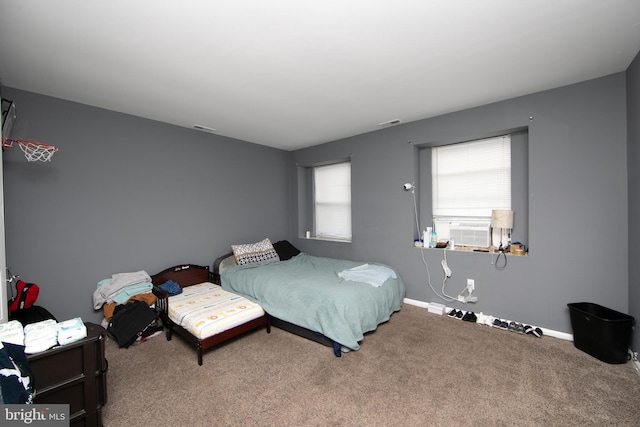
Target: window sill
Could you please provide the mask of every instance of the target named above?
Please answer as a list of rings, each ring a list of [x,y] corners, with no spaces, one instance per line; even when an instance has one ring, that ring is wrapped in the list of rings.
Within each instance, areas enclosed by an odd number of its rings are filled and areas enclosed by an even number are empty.
[[[417,246],[413,246],[418,249],[439,250],[446,250],[456,252],[471,252],[476,253],[495,254],[499,254],[501,253],[497,248],[493,247],[490,248],[482,247],[462,246],[456,245],[455,250],[448,247],[437,247],[433,248],[429,247]],[[528,256],[528,251],[521,254],[513,253],[509,251],[505,251],[504,254],[511,256]]]
[[[352,243],[352,240],[341,239],[337,239],[318,237],[313,236],[309,237],[305,237],[302,239],[309,240],[324,241],[328,242],[347,243]]]

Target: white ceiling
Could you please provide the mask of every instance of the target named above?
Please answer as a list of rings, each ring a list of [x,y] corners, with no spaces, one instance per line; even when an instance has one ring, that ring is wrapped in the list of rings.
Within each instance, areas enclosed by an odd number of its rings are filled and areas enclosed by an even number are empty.
[[[292,150],[379,129],[380,123],[395,119],[408,122],[624,71],[640,49],[640,0],[359,0],[121,0],[99,1],[75,0],[0,0],[0,78],[3,85],[191,128],[196,124],[214,128],[217,134],[287,150]]]

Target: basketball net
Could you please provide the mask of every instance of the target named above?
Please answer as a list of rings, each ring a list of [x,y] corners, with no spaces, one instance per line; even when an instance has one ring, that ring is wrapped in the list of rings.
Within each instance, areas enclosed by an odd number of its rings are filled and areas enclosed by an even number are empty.
[[[59,149],[56,147],[48,144],[27,140],[21,140],[9,138],[2,138],[2,147],[14,148],[14,143],[18,145],[23,152],[26,158],[29,162],[38,161],[50,161],[53,154]]]

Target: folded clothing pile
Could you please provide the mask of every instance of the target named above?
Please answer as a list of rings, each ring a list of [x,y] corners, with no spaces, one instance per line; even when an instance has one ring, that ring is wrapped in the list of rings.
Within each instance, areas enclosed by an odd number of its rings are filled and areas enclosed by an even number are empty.
[[[24,328],[24,339],[25,353],[31,354],[44,351],[58,344],[58,323],[52,319],[48,319],[43,321],[25,325]]]
[[[58,337],[57,335],[58,344],[65,345],[77,341],[86,337],[87,335],[87,330],[85,325],[81,318],[77,317],[69,320],[58,323]]]
[[[6,323],[0,323],[0,342],[11,343],[11,344],[22,345],[24,344],[24,332],[22,324],[16,320],[12,320]]]
[[[97,283],[97,287],[93,295],[94,309],[98,310],[106,303],[114,302],[121,304],[127,301],[133,296],[150,292],[153,287],[151,278],[146,271],[142,270],[134,272],[113,274],[111,278],[103,279]]]

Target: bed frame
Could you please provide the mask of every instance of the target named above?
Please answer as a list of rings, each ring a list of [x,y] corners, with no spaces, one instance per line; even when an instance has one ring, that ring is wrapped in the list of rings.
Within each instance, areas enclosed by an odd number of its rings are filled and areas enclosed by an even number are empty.
[[[154,286],[152,290],[153,294],[157,297],[156,310],[158,311],[163,324],[167,329],[167,341],[171,340],[173,330],[189,343],[195,346],[199,365],[203,365],[203,351],[230,339],[262,326],[266,324],[266,331],[270,334],[270,322],[267,314],[258,318],[215,335],[202,339],[196,337],[187,330],[170,320],[168,314],[169,298],[168,293],[157,287],[170,279],[184,288],[193,285],[213,281],[208,266],[203,266],[187,264],[168,268],[157,274],[151,276],[152,282]]]
[[[335,342],[329,338],[319,333],[269,315],[270,321],[270,325],[277,327],[286,331],[311,340],[333,349],[335,356],[340,357],[341,355],[341,345]],[[232,252],[230,252],[215,259],[213,263],[212,282],[221,286],[221,274],[225,269],[236,265],[235,259]]]

